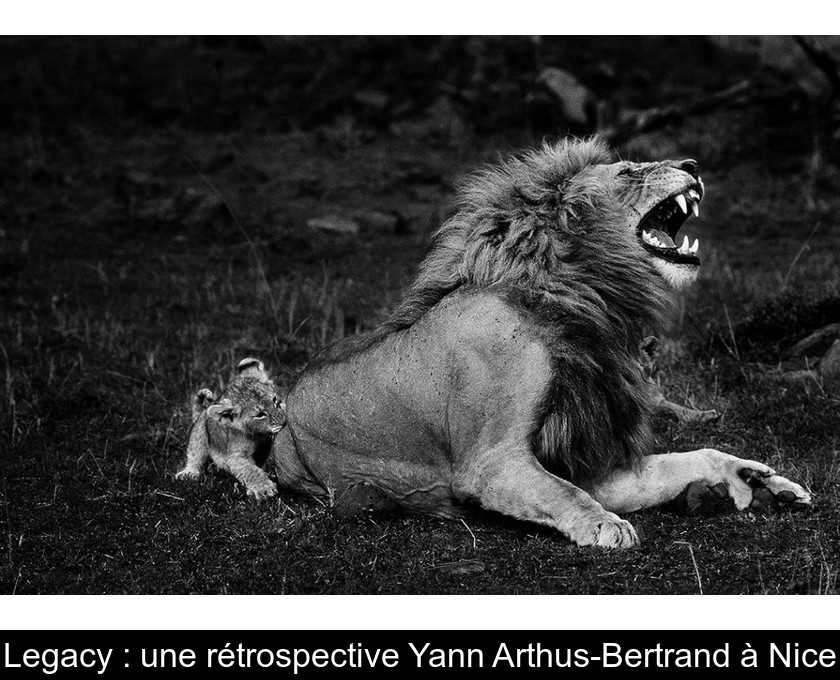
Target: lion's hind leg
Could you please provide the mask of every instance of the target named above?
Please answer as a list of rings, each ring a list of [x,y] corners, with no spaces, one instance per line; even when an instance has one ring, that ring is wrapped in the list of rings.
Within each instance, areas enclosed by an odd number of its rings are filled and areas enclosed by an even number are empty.
[[[455,482],[456,493],[466,499],[476,500],[485,508],[522,520],[530,521],[555,528],[575,543],[582,546],[594,545],[609,548],[625,548],[637,545],[640,540],[631,524],[605,509],[585,491],[550,473],[541,466],[527,445],[503,442],[477,458]]]
[[[654,408],[657,413],[674,416],[682,425],[704,423],[713,421],[720,418],[720,413],[715,410],[698,410],[677,404],[668,400],[660,393],[654,399]]]

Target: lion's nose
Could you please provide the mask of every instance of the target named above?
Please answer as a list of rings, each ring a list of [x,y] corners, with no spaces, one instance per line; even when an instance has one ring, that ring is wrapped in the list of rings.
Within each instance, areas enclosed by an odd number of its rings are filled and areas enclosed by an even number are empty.
[[[693,159],[687,159],[680,161],[676,164],[677,168],[689,174],[696,179],[699,178],[699,165],[697,161]]]

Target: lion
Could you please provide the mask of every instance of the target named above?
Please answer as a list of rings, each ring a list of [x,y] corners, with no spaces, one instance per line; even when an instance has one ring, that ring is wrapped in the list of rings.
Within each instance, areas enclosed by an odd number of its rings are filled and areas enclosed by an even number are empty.
[[[277,492],[275,484],[257,462],[267,460],[273,438],[286,424],[285,408],[262,361],[249,357],[238,363],[236,375],[217,401],[211,389],[203,388],[195,396],[193,402],[193,424],[190,432],[185,467],[175,475],[176,479],[196,481],[201,475],[209,458],[217,467],[230,473],[245,486],[248,495],[259,500],[275,496]]]
[[[286,396],[288,426],[274,439],[272,458],[280,485],[328,499],[370,487],[407,510],[456,517],[476,507],[554,528],[577,545],[627,549],[640,543],[632,524],[618,515],[665,504],[698,487],[727,495],[739,511],[771,496],[779,505],[808,506],[810,493],[764,464],[711,449],[651,455],[653,393],[638,356],[645,330],[659,328],[671,291],[695,280],[700,264],[698,240],[677,236],[688,216],[697,216],[705,192],[696,161],[617,162],[602,141],[563,140],[513,157],[470,177],[458,192],[456,213],[439,228],[406,296],[388,321],[367,334],[345,338],[315,355]]]

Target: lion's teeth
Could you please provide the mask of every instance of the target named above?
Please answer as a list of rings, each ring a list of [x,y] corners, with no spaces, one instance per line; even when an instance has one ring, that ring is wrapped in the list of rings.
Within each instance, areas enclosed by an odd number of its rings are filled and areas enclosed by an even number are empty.
[[[689,241],[689,237],[685,234],[683,242],[679,248],[680,251],[688,252],[689,250],[690,243]]]
[[[699,245],[699,238],[696,238],[694,242],[689,249],[690,252],[694,254],[698,253]]]
[[[699,203],[697,202],[692,202],[691,207],[695,218],[699,218]]]
[[[698,192],[694,189],[690,189],[688,193],[690,198],[695,201],[699,201],[700,200],[700,196]]]
[[[681,193],[675,197],[677,203],[685,215],[688,212],[687,203],[685,198]]]

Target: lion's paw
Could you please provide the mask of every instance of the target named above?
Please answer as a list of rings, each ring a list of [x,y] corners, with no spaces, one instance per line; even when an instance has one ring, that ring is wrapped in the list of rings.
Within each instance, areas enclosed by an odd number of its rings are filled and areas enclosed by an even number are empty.
[[[637,533],[631,523],[622,519],[613,513],[605,512],[596,518],[589,524],[580,527],[573,531],[570,537],[578,546],[596,546],[613,549],[620,548],[630,548],[636,546],[640,543]]]
[[[247,491],[247,495],[254,497],[257,501],[276,496],[278,492],[275,484],[270,481],[266,481],[266,482],[248,487]]]
[[[201,471],[191,468],[185,468],[174,475],[175,479],[180,480],[184,480],[193,481],[199,479],[201,475]]]
[[[811,496],[803,487],[776,474],[775,470],[762,463],[716,452],[722,461],[721,478],[718,488],[722,484],[738,510],[752,509],[767,512],[776,510],[781,507],[804,508],[811,505]]]
[[[812,499],[810,493],[801,486],[779,475],[752,477],[753,493],[753,498],[749,508],[759,512],[772,512],[786,508],[797,510],[806,509],[812,505]]]
[[[735,456],[711,449],[704,450],[712,466],[712,472],[705,480],[709,487],[724,492],[732,500],[737,510],[742,511],[749,507],[753,499],[753,488],[754,484],[751,480],[758,478],[765,478],[775,474],[774,470],[763,463],[739,458]]]

